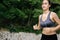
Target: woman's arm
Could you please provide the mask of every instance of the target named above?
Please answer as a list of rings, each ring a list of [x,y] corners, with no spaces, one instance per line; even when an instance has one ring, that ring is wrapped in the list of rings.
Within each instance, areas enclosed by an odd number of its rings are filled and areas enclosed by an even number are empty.
[[[38,25],[37,26],[39,31],[41,29],[40,24],[40,20],[41,14],[38,19]]]
[[[33,26],[34,30],[40,30],[40,20],[41,14],[38,19],[38,26],[37,24]]]
[[[56,13],[53,13],[53,17],[54,21],[58,24],[54,29],[54,31],[56,31],[60,29],[60,20]]]

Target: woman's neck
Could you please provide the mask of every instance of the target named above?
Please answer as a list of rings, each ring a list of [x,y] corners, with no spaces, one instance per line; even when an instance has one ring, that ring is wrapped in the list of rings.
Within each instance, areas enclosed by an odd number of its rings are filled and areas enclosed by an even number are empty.
[[[43,14],[49,13],[50,11],[51,10],[47,10],[43,11]]]

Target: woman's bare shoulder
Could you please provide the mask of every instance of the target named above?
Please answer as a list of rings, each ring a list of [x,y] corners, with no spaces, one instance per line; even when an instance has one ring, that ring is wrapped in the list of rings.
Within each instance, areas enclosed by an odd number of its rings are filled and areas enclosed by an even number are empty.
[[[53,17],[58,15],[54,12],[51,12],[51,14]]]
[[[52,15],[58,15],[54,12],[51,12]]]
[[[42,15],[41,13],[39,16],[39,19]]]

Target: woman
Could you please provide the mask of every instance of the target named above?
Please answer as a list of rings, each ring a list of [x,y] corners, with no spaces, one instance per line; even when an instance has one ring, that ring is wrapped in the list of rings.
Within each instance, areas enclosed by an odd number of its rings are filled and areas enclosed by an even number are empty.
[[[56,31],[60,29],[60,21],[56,13],[49,10],[51,6],[51,2],[48,0],[43,0],[42,4],[43,14],[39,15],[39,21],[37,26],[37,24],[33,26],[34,30],[38,30],[42,29],[42,35],[41,40],[59,40],[57,39],[57,35]],[[59,25],[54,25],[57,23]]]

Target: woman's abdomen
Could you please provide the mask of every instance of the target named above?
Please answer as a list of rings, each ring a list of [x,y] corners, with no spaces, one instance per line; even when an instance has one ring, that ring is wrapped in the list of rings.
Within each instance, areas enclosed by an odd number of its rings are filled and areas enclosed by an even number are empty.
[[[44,29],[43,27],[42,33],[48,35],[56,34],[56,31],[51,32],[50,33],[48,29],[51,27],[45,27]],[[52,26],[51,28],[53,28]]]

